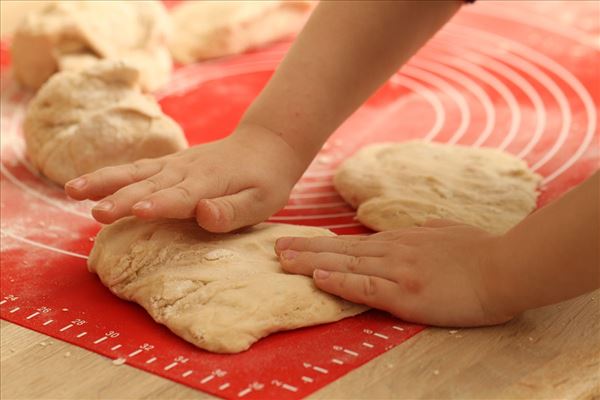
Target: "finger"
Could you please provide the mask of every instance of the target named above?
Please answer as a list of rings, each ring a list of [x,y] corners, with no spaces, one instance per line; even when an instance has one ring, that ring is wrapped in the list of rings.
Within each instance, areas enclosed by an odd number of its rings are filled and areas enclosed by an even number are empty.
[[[393,280],[394,271],[385,263],[381,257],[358,257],[334,253],[326,253],[298,252],[294,250],[286,250],[281,253],[280,260],[282,268],[288,272],[307,275],[312,275],[315,269],[320,269],[329,271],[346,272],[371,275]]]
[[[259,190],[255,188],[250,188],[231,195],[210,199],[204,199],[199,201],[196,207],[195,213],[197,222],[200,226],[208,231],[218,233],[227,232],[263,221],[271,215],[264,212],[268,209],[260,195]]]
[[[424,227],[433,228],[440,228],[452,226],[462,225],[464,224],[455,221],[444,219],[430,219],[426,221],[425,221],[422,226]]]
[[[196,206],[199,200],[210,194],[203,192],[203,187],[196,182],[188,179],[176,185],[157,191],[146,197],[132,207],[132,213],[141,218],[176,218],[181,219],[194,217]]]
[[[133,205],[153,193],[164,188],[178,183],[180,179],[177,174],[162,172],[143,180],[124,187],[119,190],[112,195],[107,197],[95,206],[92,210],[94,218],[103,223],[111,223],[124,216],[131,214]]]
[[[162,163],[157,160],[140,160],[133,163],[103,168],[70,181],[65,184],[65,190],[68,196],[76,200],[91,199],[99,199],[111,194],[123,187],[147,178],[160,172],[162,168]]]
[[[350,239],[342,237],[313,237],[309,238],[303,237],[283,237],[276,241],[275,249],[277,254],[284,250],[290,250],[314,252],[325,252],[343,254],[355,256],[383,256],[389,249],[390,244],[378,241],[370,241],[354,237]]]
[[[396,283],[380,277],[350,273],[326,271],[318,269],[314,271],[313,278],[316,286],[320,289],[343,298],[349,301],[367,305],[371,307],[387,311],[391,311],[391,307],[395,304],[400,293]]]

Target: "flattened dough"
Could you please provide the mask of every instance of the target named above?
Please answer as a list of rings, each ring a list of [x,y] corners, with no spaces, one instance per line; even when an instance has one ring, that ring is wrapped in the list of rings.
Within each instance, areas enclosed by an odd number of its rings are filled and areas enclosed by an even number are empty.
[[[185,136],[177,123],[163,113],[158,104],[152,97],[142,94],[138,87],[138,71],[120,62],[104,60],[81,72],[64,71],[54,75],[38,92],[29,105],[24,123],[24,130],[28,158],[37,169],[53,181],[61,185],[76,177],[103,167],[131,162],[144,158],[159,157],[188,147]]]
[[[155,321],[165,325],[179,336],[199,347],[213,352],[232,353],[244,351],[261,338],[275,332],[335,321],[363,312],[366,307],[347,302],[317,289],[309,277],[283,273],[274,252],[274,241],[281,236],[316,236],[333,235],[330,231],[315,227],[263,223],[246,229],[240,233],[214,234],[204,231],[193,221],[170,220],[144,221],[129,217],[103,228],[97,237],[88,262],[90,271],[96,272],[104,284],[115,294],[124,299],[136,302],[145,308]]]
[[[153,0],[119,1],[86,1],[62,0],[49,3],[44,7],[27,15],[17,28],[12,43],[12,51],[14,74],[18,81],[31,88],[37,89],[53,74],[60,70],[72,69],[79,70],[87,67],[95,61],[102,59],[120,60],[139,70],[141,77],[140,81],[143,89],[150,91],[158,88],[168,81],[172,67],[172,61],[166,44],[171,31],[169,16],[161,3]]]
[[[334,186],[344,199],[357,209],[357,217],[360,222],[374,230],[379,231],[422,225],[426,220],[437,218],[449,219],[479,227],[493,233],[503,233],[515,225],[536,207],[537,190],[541,177],[529,170],[525,162],[504,152],[488,148],[472,148],[461,146],[411,141],[403,143],[388,143],[372,145],[364,148],[348,159],[338,169],[334,177]]]
[[[185,2],[174,8],[171,14],[174,28],[174,33],[169,45],[171,52],[176,60],[182,63],[189,63],[200,60],[241,53],[247,50],[267,44],[298,32],[304,23],[313,4],[308,1],[284,1],[280,0],[262,1],[193,1]]]

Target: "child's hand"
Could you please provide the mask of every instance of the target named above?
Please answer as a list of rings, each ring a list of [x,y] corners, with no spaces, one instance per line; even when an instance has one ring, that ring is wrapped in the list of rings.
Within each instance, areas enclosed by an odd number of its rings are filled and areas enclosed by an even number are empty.
[[[351,301],[364,304],[387,311],[406,321],[442,326],[474,326],[498,324],[510,320],[513,316],[507,304],[502,300],[498,289],[502,284],[498,277],[497,268],[501,268],[494,256],[497,252],[499,238],[473,227],[443,220],[437,220],[426,223],[425,227],[396,230],[367,236],[350,236],[307,238],[280,238],[276,244],[276,251],[280,258],[282,266],[288,272],[313,275],[315,284],[321,289]]]
[[[258,126],[243,126],[230,136],[220,141],[198,146],[160,158],[141,160],[131,164],[104,168],[71,181],[65,185],[66,194],[75,199],[104,199],[92,209],[93,217],[103,223],[110,223],[122,217],[133,214],[141,218],[195,218],[200,226],[212,232],[225,232],[263,221],[284,206],[291,189],[304,170],[305,164],[299,160],[294,150],[278,135]]]

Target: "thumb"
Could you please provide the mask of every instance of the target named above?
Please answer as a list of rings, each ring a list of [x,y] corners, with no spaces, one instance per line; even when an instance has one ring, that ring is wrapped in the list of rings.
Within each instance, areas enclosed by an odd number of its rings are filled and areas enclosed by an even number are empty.
[[[240,228],[258,223],[263,221],[269,217],[271,213],[265,211],[269,209],[260,198],[258,189],[254,188],[249,188],[235,194],[212,199],[208,199],[200,200],[197,205],[195,214],[198,225],[210,232],[219,233],[229,232]]]

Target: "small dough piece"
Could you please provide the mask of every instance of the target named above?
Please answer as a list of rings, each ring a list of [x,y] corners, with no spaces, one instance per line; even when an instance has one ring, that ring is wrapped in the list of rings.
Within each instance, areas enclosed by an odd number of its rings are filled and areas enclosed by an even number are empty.
[[[187,144],[184,134],[177,123],[163,113],[155,99],[148,95],[142,94],[138,87],[138,71],[120,62],[104,60],[83,71],[65,71],[55,74],[38,92],[29,105],[24,123],[24,131],[28,156],[34,166],[46,176],[61,185],[76,177],[103,167],[131,162],[144,158],[154,158],[185,149]]]
[[[213,352],[234,353],[246,350],[256,341],[274,332],[336,321],[366,311],[366,307],[348,302],[319,290],[309,277],[284,273],[274,252],[274,241],[281,236],[331,236],[331,232],[322,228],[280,224],[263,223],[237,233],[215,234],[203,230],[192,220],[167,220],[145,221],[130,216],[103,228],[98,235],[88,261],[90,271],[97,273],[103,283],[118,297],[139,303],[157,322],[165,325],[175,333],[196,346]]]
[[[242,53],[250,49],[259,47],[294,34],[300,30],[313,6],[313,2],[305,1],[284,1],[280,0],[262,1],[193,1],[185,2],[174,8],[171,13],[174,29],[174,33],[169,45],[173,57],[180,63],[191,63],[195,61]]]
[[[88,66],[101,59],[109,59],[123,61],[139,70],[141,86],[146,91],[157,89],[169,80],[172,67],[172,61],[166,45],[171,30],[171,26],[168,14],[160,2],[151,0],[137,1],[81,1],[63,0],[52,2],[41,9],[27,15],[16,30],[12,45],[12,54],[15,78],[26,87],[37,89],[53,74],[60,70],[72,69],[79,70]]]
[[[364,148],[341,164],[334,177],[334,186],[341,196],[357,210],[357,219],[372,230],[383,231],[421,225],[428,219],[443,218],[476,226],[493,233],[499,234],[508,230],[519,222],[535,208],[541,177],[529,170],[525,162],[504,152],[489,148],[475,148],[418,141],[376,144]]]

